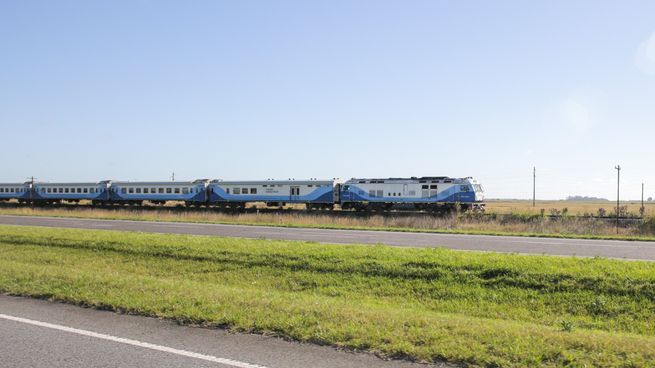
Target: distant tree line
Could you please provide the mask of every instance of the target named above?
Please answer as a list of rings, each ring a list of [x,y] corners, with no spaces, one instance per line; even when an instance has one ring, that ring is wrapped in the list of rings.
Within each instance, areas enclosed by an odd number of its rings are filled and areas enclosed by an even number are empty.
[[[569,196],[565,199],[568,201],[609,201],[609,200],[605,198],[594,197],[586,196],[582,196],[577,195],[573,196]]]

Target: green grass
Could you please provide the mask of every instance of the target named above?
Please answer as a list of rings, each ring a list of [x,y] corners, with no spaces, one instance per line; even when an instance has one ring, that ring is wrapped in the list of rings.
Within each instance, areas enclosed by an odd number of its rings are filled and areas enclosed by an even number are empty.
[[[93,307],[173,319],[185,323],[224,328],[236,331],[270,334],[290,339],[368,351],[384,356],[426,361],[447,361],[487,367],[560,366],[637,367],[655,365],[655,263],[585,258],[509,255],[453,251],[444,249],[405,249],[381,246],[346,246],[296,242],[100,231],[0,226],[0,292],[40,297]]]
[[[401,218],[374,216],[367,218],[343,218],[322,214],[285,213],[279,214],[257,214],[253,213],[231,214],[216,212],[173,211],[163,209],[159,211],[144,211],[124,209],[109,210],[88,208],[67,209],[25,208],[0,208],[0,215],[37,216],[115,220],[204,223],[256,226],[270,226],[279,227],[354,230],[436,233],[453,234],[534,237],[609,240],[646,241],[655,241],[655,235],[639,233],[637,228],[621,229],[621,234],[614,234],[614,225],[603,222],[589,223],[575,223],[575,219],[566,219],[561,222],[536,221],[543,226],[534,231],[534,224],[527,220],[528,215],[516,215],[517,218],[526,217],[519,221],[505,224],[497,221],[458,220],[454,218],[437,218],[429,216],[421,216],[414,218]],[[565,221],[574,221],[569,224]]]

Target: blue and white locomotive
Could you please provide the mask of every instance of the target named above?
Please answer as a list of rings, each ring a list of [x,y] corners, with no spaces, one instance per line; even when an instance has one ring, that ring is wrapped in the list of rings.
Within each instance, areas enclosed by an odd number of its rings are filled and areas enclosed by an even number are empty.
[[[412,177],[410,178],[361,179],[350,179],[342,185],[340,200],[341,207],[345,209],[366,210],[364,209],[387,210],[397,207],[412,208],[418,210],[437,210],[458,205],[463,209],[482,209],[484,198],[481,185],[471,178],[427,177]]]
[[[338,180],[290,180],[230,181],[202,179],[182,182],[144,182],[102,181],[95,183],[48,183],[30,182],[19,184],[0,184],[0,200],[17,200],[22,203],[46,204],[87,200],[96,205],[140,205],[146,202],[153,204],[164,204],[170,201],[184,202],[186,206],[207,206],[242,209],[249,203],[262,202],[271,207],[283,206],[287,204],[304,204],[309,210],[332,209],[338,205],[344,210],[369,211],[385,211],[393,209],[408,209],[433,212],[457,208],[477,210],[484,210],[484,197],[481,185],[473,178],[425,177],[387,178],[382,179],[354,178],[345,182]]]

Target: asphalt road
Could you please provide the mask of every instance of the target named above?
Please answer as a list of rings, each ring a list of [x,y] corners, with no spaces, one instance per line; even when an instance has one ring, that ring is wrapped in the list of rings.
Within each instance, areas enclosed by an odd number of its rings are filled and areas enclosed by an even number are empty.
[[[233,225],[108,220],[58,218],[44,217],[9,216],[1,215],[0,224],[70,228],[114,230],[203,235],[234,237],[312,241],[326,243],[355,244],[381,244],[405,247],[443,247],[452,249],[530,254],[543,254],[567,256],[602,257],[636,260],[655,260],[655,242],[597,240],[495,236],[389,232],[383,231],[333,230]]]
[[[339,351],[333,348],[285,341],[278,338],[244,334],[233,334],[222,330],[183,326],[164,320],[138,316],[123,315],[40,300],[0,295],[0,367],[26,367],[39,368],[64,367],[68,368],[111,367],[165,368],[174,367],[267,368],[361,368],[365,367],[400,368],[444,367],[447,365],[426,365],[400,361],[386,361],[369,354]]]

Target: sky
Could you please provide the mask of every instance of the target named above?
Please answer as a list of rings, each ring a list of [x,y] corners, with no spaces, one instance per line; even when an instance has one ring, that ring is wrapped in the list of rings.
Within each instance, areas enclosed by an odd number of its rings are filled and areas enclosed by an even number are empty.
[[[177,180],[202,178],[259,179],[432,176],[473,177],[481,182],[490,198],[532,198],[532,169],[537,167],[537,198],[560,199],[572,194],[616,198],[616,164],[621,166],[621,198],[638,199],[644,181],[647,197],[655,195],[655,1],[639,1],[379,1],[60,1],[0,1],[0,176],[0,182],[21,182],[34,175],[39,181],[168,180],[174,171]]]

